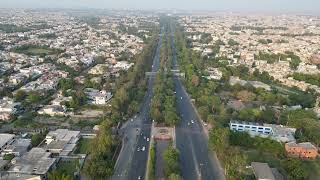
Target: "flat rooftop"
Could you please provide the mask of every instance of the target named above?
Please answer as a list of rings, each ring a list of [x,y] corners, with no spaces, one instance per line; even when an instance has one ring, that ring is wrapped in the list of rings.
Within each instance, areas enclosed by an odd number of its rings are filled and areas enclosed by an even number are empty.
[[[17,173],[22,174],[28,174],[41,175],[46,174],[56,161],[56,158],[51,158],[51,153],[41,148],[33,148],[28,152],[21,157],[16,157],[11,161],[13,165],[8,171],[9,172]]]
[[[15,136],[14,134],[9,134],[1,133],[0,136],[0,148],[1,148],[7,144],[9,142],[7,141],[11,141]]]
[[[274,175],[271,169],[267,163],[253,162],[252,161],[251,165],[254,171],[254,173],[257,179],[274,180],[276,180]]]

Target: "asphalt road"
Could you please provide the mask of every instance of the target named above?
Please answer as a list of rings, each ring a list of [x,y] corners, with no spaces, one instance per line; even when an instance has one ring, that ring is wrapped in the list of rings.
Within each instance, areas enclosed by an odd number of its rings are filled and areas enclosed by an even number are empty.
[[[140,110],[140,113],[136,115],[133,119],[128,121],[121,129],[121,133],[123,133],[123,146],[118,158],[115,168],[114,176],[111,178],[116,180],[129,179],[143,179],[146,171],[149,147],[149,142],[145,139],[150,138],[151,128],[152,123],[149,117],[150,107],[151,102],[153,94],[154,78],[150,77],[148,81],[148,87],[146,95],[143,103]],[[153,61],[152,72],[158,72],[160,65],[160,51],[162,43],[162,36],[160,32],[159,39],[155,55]],[[145,150],[142,150],[144,146]]]
[[[176,146],[180,152],[181,167],[183,178],[185,180],[194,180],[198,179],[207,180],[224,180],[225,178],[223,172],[220,168],[218,160],[214,157],[212,152],[209,151],[207,138],[204,132],[200,121],[196,113],[196,110],[193,108],[191,100],[184,88],[179,78],[180,77],[174,77],[175,88],[177,99],[177,109],[179,114],[181,118],[181,122],[176,128]],[[173,34],[171,35],[174,69],[174,71],[178,69],[176,50],[174,44],[174,38]]]

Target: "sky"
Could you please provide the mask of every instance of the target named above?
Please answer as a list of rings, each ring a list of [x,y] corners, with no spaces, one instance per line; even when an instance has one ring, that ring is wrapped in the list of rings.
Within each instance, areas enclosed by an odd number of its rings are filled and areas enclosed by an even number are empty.
[[[191,10],[227,11],[261,12],[277,12],[284,13],[288,12],[311,13],[320,13],[320,0],[0,0],[0,7],[7,8],[77,8],[96,8],[119,9],[168,9]]]

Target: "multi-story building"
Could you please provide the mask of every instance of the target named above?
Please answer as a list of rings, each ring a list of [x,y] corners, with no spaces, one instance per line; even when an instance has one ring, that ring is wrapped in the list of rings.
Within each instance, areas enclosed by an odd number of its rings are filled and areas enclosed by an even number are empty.
[[[318,155],[318,151],[317,147],[310,143],[311,142],[297,143],[291,142],[285,144],[285,148],[287,155],[287,156],[292,157],[298,157],[302,159],[316,159],[316,158]]]
[[[296,130],[295,128],[289,128],[279,125],[269,124],[265,124],[253,122],[230,121],[230,130],[242,132],[248,132],[249,134],[253,136],[270,137],[270,138],[280,142],[293,142],[295,141],[294,134]]]

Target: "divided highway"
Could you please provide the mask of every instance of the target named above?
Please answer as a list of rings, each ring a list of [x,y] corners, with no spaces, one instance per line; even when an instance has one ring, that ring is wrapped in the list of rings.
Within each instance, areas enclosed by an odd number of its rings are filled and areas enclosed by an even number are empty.
[[[222,168],[220,168],[218,159],[214,157],[212,153],[208,147],[208,140],[204,132],[200,121],[192,104],[191,100],[189,96],[185,90],[178,76],[174,77],[175,89],[177,97],[177,109],[179,114],[181,118],[181,122],[176,128],[176,147],[179,149],[180,153],[181,166],[183,178],[185,180],[194,180],[198,179],[205,180],[223,180],[225,179]],[[174,36],[172,31],[171,40],[173,56],[174,70],[178,70],[177,58],[176,49],[174,43]]]
[[[218,159],[214,157],[212,152],[208,149],[208,140],[204,132],[200,121],[192,104],[191,100],[179,78],[175,75],[174,80],[175,88],[177,99],[177,106],[178,114],[180,114],[182,121],[176,128],[176,146],[180,152],[180,162],[182,174],[184,180],[224,180],[225,178],[222,170],[219,165]],[[112,179],[117,180],[127,179],[131,180],[142,179],[146,179],[145,175],[148,157],[149,143],[145,138],[150,138],[151,125],[152,123],[149,117],[150,108],[153,92],[154,78],[150,78],[148,82],[148,87],[145,98],[138,115],[122,126],[121,131],[123,135],[123,146],[115,166],[115,172]],[[160,34],[157,49],[153,61],[152,72],[156,72],[159,70],[160,62],[160,51],[162,43],[162,37],[163,27]],[[173,70],[178,70],[177,57],[175,48],[173,30],[170,37],[171,37],[174,67]]]

